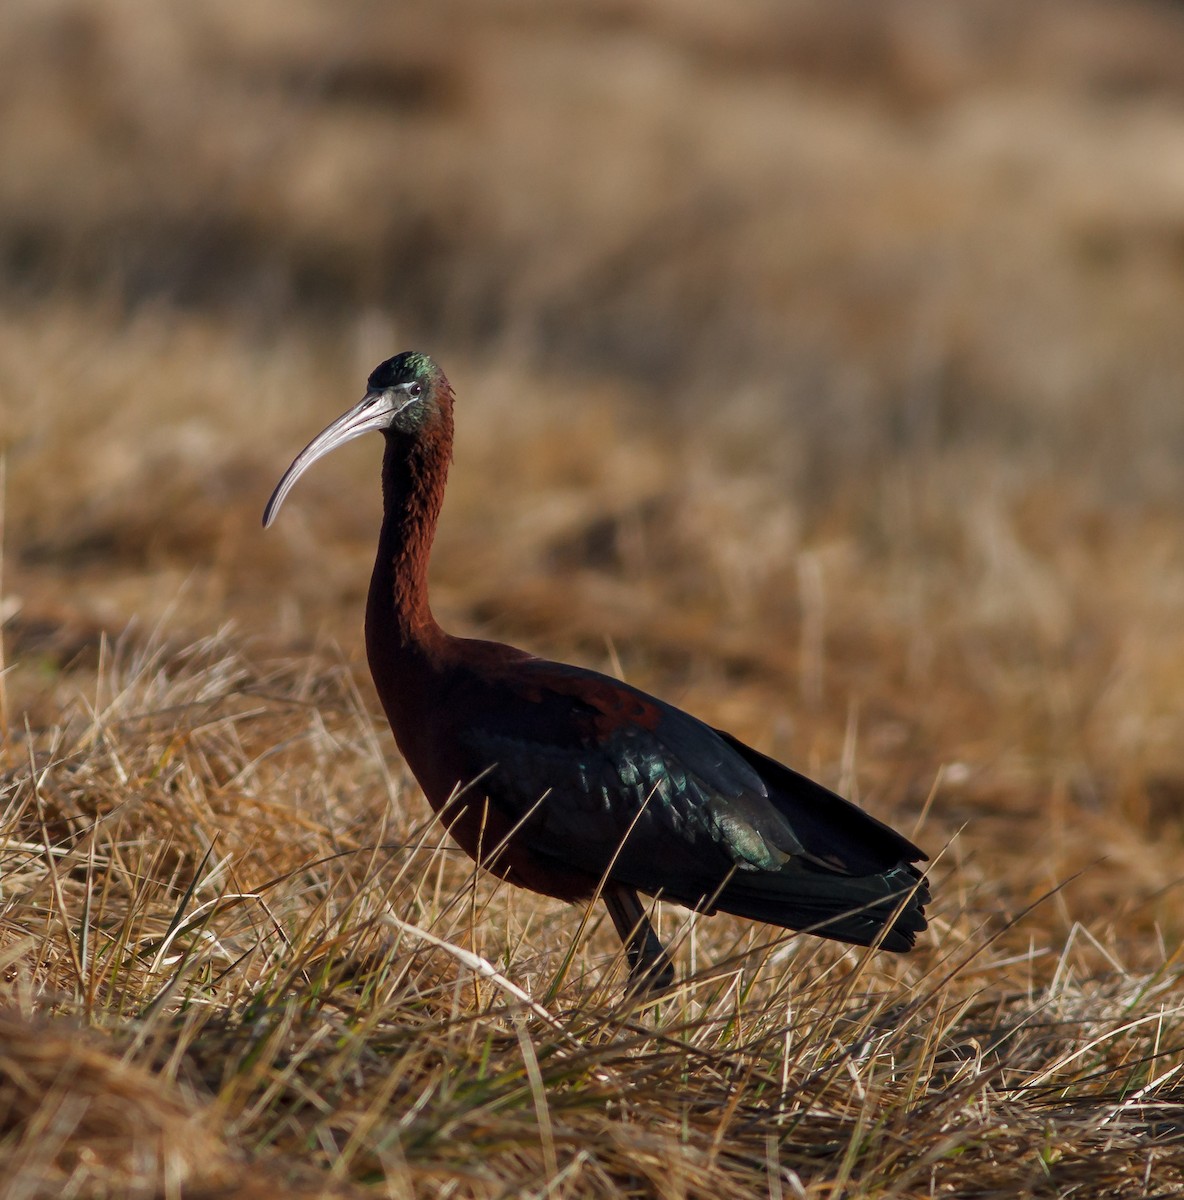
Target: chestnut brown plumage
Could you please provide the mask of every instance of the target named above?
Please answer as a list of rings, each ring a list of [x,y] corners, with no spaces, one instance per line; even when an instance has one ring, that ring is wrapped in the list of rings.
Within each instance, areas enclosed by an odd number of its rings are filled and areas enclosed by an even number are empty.
[[[296,458],[271,497],[263,518],[268,526],[299,474],[324,454],[366,431],[382,431],[386,445],[382,471],[384,514],[366,610],[366,648],[373,680],[400,750],[431,804],[462,848],[482,866],[516,885],[570,902],[602,896],[626,950],[632,990],[653,995],[673,985],[674,971],[638,897],[638,891],[707,912],[722,911],[849,943],[906,951],[926,924],[927,883],[913,863],[927,857],[911,842],[838,795],[667,703],[594,671],[544,660],[504,644],[449,636],[435,622],[428,603],[427,566],[453,450],[453,391],[439,367],[426,355],[404,352],[375,368],[362,401],[323,431]]]

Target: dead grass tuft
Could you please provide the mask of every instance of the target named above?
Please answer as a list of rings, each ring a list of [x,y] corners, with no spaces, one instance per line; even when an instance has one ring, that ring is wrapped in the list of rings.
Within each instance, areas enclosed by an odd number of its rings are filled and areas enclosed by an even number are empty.
[[[7,1195],[18,1198],[76,1194],[140,1197],[191,1194],[225,1179],[230,1174],[225,1149],[208,1130],[195,1106],[181,1092],[151,1072],[120,1057],[110,1043],[64,1021],[28,1020],[11,1008],[0,1013],[0,1148]]]

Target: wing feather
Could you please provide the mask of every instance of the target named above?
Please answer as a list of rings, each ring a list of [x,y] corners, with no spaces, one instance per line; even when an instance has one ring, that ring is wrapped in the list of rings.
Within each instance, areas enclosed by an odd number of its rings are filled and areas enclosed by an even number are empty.
[[[841,797],[684,712],[616,680],[577,668],[533,660],[515,664],[513,678],[468,711],[484,715],[457,732],[464,759],[490,801],[515,822],[531,811],[518,836],[539,859],[598,878],[611,867],[615,881],[695,907],[714,907],[793,928],[817,926],[823,935],[866,945],[891,921],[884,946],[905,949],[925,924],[922,908],[928,896],[921,874],[907,863],[925,855],[903,837]]]

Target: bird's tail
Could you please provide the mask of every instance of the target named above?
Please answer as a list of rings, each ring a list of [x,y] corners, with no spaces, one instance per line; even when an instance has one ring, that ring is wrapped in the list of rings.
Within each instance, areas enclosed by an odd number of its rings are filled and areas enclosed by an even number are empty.
[[[925,877],[913,866],[903,863],[876,875],[850,876],[813,869],[796,861],[777,873],[735,873],[712,903],[715,910],[855,945],[874,945],[900,953],[913,947],[917,934],[927,927],[923,909],[931,897]]]

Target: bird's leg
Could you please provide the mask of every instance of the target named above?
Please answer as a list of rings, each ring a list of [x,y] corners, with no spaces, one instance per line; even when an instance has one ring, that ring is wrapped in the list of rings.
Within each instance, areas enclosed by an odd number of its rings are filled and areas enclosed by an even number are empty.
[[[630,967],[627,994],[639,998],[656,997],[671,989],[676,981],[674,969],[648,918],[646,911],[633,890],[618,884],[608,884],[603,890],[603,897],[618,934],[625,948]]]

